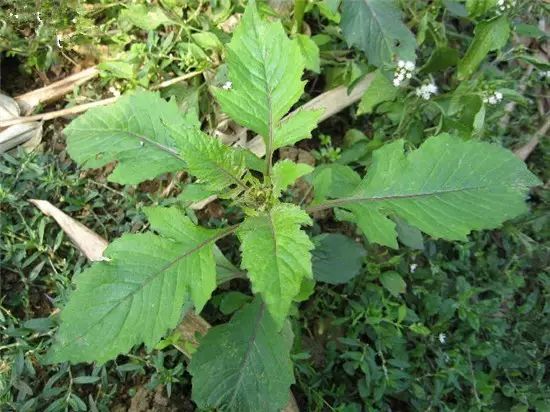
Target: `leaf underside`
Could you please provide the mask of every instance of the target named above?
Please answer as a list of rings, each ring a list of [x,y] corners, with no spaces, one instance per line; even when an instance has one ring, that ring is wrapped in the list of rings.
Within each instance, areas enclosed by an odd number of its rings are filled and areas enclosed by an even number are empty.
[[[97,263],[77,276],[76,289],[72,294],[70,301],[61,313],[61,326],[47,358],[48,362],[70,361],[75,362],[97,361],[104,362],[130,350],[136,344],[144,343],[151,349],[168,330],[176,326],[181,316],[183,305],[191,300],[200,312],[216,285],[216,270],[213,252],[214,241],[218,238],[220,231],[207,229],[196,226],[180,211],[174,208],[158,208],[146,208],[146,213],[153,229],[161,235],[147,233],[125,235],[110,244],[104,255],[111,260]]]
[[[179,130],[182,138],[198,129],[198,120],[193,112],[183,113],[179,111],[177,104],[173,101],[168,102],[160,97],[158,93],[150,92],[138,92],[131,95],[124,96],[109,106],[94,108],[72,121],[64,132],[67,137],[67,148],[69,155],[84,168],[98,168],[114,161],[118,162],[116,168],[108,177],[110,181],[123,184],[136,184],[148,179],[152,179],[164,173],[181,170],[185,167],[185,162],[180,155],[180,142],[171,135],[167,125]]]
[[[311,224],[311,220],[307,214],[297,206],[289,204],[279,204],[266,214],[247,218],[240,227],[237,233],[241,241],[242,261],[242,267],[248,271],[254,293],[259,293],[265,302],[270,313],[280,327],[289,312],[293,298],[298,295],[303,278],[312,278],[311,256],[310,251],[314,248],[307,234],[299,228],[304,224]]]
[[[235,314],[229,323],[213,327],[203,338],[197,351],[193,356],[189,366],[189,371],[193,377],[193,399],[200,408],[217,408],[224,411],[256,411],[277,412],[284,408],[289,398],[289,387],[294,382],[293,369],[289,354],[292,345],[293,335],[288,322],[280,329],[269,314],[261,300],[257,298]]]
[[[503,221],[510,219],[526,211],[525,197],[529,188],[539,183],[537,178],[526,168],[525,164],[510,152],[498,146],[479,141],[465,141],[444,134],[427,139],[420,148],[404,155],[404,140],[396,141],[374,152],[372,164],[366,176],[349,197],[333,201],[334,206],[339,206],[345,209],[339,213],[339,218],[357,223],[369,241],[397,248],[395,224],[388,216],[398,216],[411,225],[434,237],[450,240],[466,240],[466,235],[472,230],[491,229],[500,226]]]

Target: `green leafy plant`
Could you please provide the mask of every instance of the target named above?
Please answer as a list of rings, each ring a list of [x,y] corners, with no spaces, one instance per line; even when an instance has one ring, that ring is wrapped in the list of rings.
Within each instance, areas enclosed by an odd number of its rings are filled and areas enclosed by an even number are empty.
[[[73,121],[66,130],[69,155],[87,169],[118,162],[108,179],[121,184],[137,184],[165,173],[183,170],[195,177],[194,190],[224,199],[241,209],[245,218],[236,224],[215,228],[201,227],[178,206],[144,208],[151,231],[124,235],[106,248],[105,259],[75,277],[76,288],[61,315],[61,324],[54,343],[46,357],[46,362],[105,362],[143,342],[151,350],[191,306],[200,313],[219,283],[228,280],[217,272],[217,241],[233,233],[239,237],[243,268],[256,297],[236,312],[228,323],[214,327],[204,336],[188,367],[193,377],[193,400],[202,408],[219,408],[227,410],[275,411],[285,407],[294,378],[290,354],[293,336],[288,318],[294,304],[309,295],[314,277],[312,261],[313,242],[303,227],[312,224],[312,213],[333,208],[338,219],[354,223],[369,241],[397,249],[398,233],[412,227],[436,238],[464,241],[471,230],[491,229],[528,210],[524,200],[530,187],[539,182],[511,152],[485,142],[463,140],[445,133],[430,137],[418,148],[405,151],[405,140],[397,140],[373,152],[372,161],[365,176],[342,164],[323,165],[322,171],[287,159],[276,161],[276,150],[310,137],[322,113],[318,110],[302,110],[286,115],[303,93],[305,81],[300,80],[305,66],[299,41],[288,39],[281,23],[261,20],[254,2],[250,2],[226,50],[229,82],[221,88],[211,88],[223,111],[238,123],[261,135],[267,148],[264,162],[247,150],[228,147],[202,131],[196,111],[180,112],[175,102],[162,100],[157,93],[141,92],[124,96],[112,106],[94,109]],[[313,202],[305,206],[281,201],[283,192],[302,176],[310,174],[315,194]],[[369,1],[359,12],[372,19],[395,15],[384,2]],[[384,275],[381,283],[395,296],[405,291],[405,284],[395,272]],[[383,60],[396,49],[383,38],[373,54]],[[392,34],[394,38],[405,40],[411,34],[403,28]],[[376,37],[386,29],[383,20],[372,26]]]

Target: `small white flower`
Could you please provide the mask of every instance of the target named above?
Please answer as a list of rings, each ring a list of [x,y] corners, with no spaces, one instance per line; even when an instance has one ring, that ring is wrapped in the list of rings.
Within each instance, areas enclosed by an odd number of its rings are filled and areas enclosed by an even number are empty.
[[[424,100],[428,100],[430,99],[432,95],[436,94],[438,89],[436,85],[432,83],[424,85],[416,89],[416,95],[423,98]]]
[[[393,85],[396,87],[400,86],[401,81],[398,78],[394,78],[393,81]]]
[[[503,94],[500,92],[495,92],[495,94],[494,95],[497,100],[497,101],[501,101],[503,97]]]
[[[407,79],[411,79],[412,77],[412,73],[408,72],[410,73],[406,73],[406,77]]]
[[[58,48],[62,48],[61,41],[62,43],[62,35],[58,34],[56,36],[56,45]]]
[[[446,340],[446,335],[443,333],[439,333],[438,337],[439,341],[441,344],[445,344]]]
[[[399,68],[403,68],[405,65],[405,61],[401,60],[398,61],[398,66]]]
[[[399,74],[396,78],[396,80],[397,78],[400,82],[404,80],[404,76],[403,74]]]
[[[438,89],[437,86],[433,83],[431,83],[426,86],[426,90],[427,90],[432,94],[433,94],[437,93]]]
[[[409,71],[414,71],[415,69],[415,63],[411,61],[407,61],[405,64],[405,68]]]
[[[226,81],[222,86],[223,89],[226,90],[230,90],[232,87],[232,82],[230,81]]]
[[[489,104],[492,104],[493,105],[497,103],[497,100],[494,95],[492,97],[491,95],[488,99]]]
[[[415,272],[418,266],[416,263],[414,263],[410,265],[410,272],[413,273]]]

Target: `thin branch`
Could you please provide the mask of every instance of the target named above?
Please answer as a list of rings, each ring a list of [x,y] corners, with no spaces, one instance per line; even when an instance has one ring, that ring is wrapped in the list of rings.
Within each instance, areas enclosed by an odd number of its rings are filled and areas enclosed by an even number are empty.
[[[543,125],[533,136],[525,145],[515,150],[514,149],[514,154],[519,158],[524,161],[529,157],[529,156],[535,149],[539,143],[541,138],[547,136],[547,133],[550,128],[550,118],[547,118]]]

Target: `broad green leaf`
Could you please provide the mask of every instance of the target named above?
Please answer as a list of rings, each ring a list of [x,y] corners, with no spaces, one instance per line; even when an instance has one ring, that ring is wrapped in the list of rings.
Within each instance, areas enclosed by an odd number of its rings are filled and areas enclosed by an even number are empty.
[[[360,177],[353,169],[348,166],[337,164],[329,164],[316,167],[311,176],[311,182],[314,187],[314,203],[319,203],[328,198],[348,197],[356,188],[361,181]]]
[[[370,85],[365,92],[360,101],[357,114],[359,115],[364,114],[372,113],[376,105],[386,101],[394,100],[398,94],[398,89],[392,83],[379,69],[374,72],[374,77]]]
[[[326,233],[312,238],[315,248],[312,252],[312,259],[313,275],[316,280],[332,284],[341,284],[349,281],[360,273],[363,263],[363,259],[366,253],[364,248],[359,244],[350,238],[341,234]]]
[[[388,271],[381,274],[380,280],[382,284],[392,295],[396,297],[405,292],[406,290],[406,283],[398,273],[394,271]]]
[[[187,207],[196,202],[201,201],[213,195],[217,195],[217,191],[210,190],[203,184],[193,183],[195,184],[189,184],[185,186],[180,194],[178,195],[177,200],[183,203]]]
[[[310,36],[299,34],[296,37],[301,52],[304,59],[305,68],[312,71],[316,73],[320,73],[320,65],[319,48],[316,43],[312,40]]]
[[[491,10],[496,8],[497,4],[497,0],[466,0],[466,9],[470,17],[476,17],[481,16],[485,14]]]
[[[226,61],[232,86],[229,90],[214,88],[213,92],[220,104],[223,111],[240,124],[254,131],[263,137],[268,148],[275,149],[274,140],[278,141],[277,148],[307,137],[314,126],[307,123],[308,131],[295,129],[306,127],[305,123],[311,121],[311,115],[306,115],[307,111],[286,121],[282,127],[286,131],[279,131],[281,119],[297,101],[303,92],[305,82],[300,80],[304,69],[304,61],[298,43],[287,38],[281,22],[264,22],[257,13],[255,1],[250,1],[227,49]]]
[[[181,170],[186,165],[180,154],[181,142],[172,136],[166,124],[180,130],[180,136],[184,140],[198,128],[198,120],[191,115],[181,113],[174,101],[167,102],[159,97],[158,93],[148,92],[139,92],[132,95],[123,96],[112,105],[94,108],[72,121],[64,131],[67,137],[68,153],[77,163],[86,168],[98,168],[114,161],[119,162],[109,178],[110,181],[125,184],[136,184],[164,173]]]
[[[300,225],[311,224],[311,220],[307,214],[297,206],[289,204],[278,204],[267,213],[256,216],[248,217],[238,229],[237,233],[241,241],[242,261],[242,267],[248,271],[254,294],[259,293],[267,305],[269,311],[278,325],[281,327],[289,311],[292,300],[299,292],[303,278],[312,278],[311,257],[310,250],[314,248],[307,234],[300,229]]]
[[[213,191],[221,191],[229,187],[234,186],[244,188],[244,184],[240,181],[246,170],[245,161],[243,151],[232,148],[222,143],[219,139],[209,136],[198,130],[192,133],[182,133],[174,128],[170,128],[171,133],[180,143],[181,153],[187,164],[186,169],[188,172],[198,178],[207,189]]]
[[[469,78],[474,72],[489,52],[500,49],[506,45],[510,33],[510,29],[508,19],[504,15],[494,19],[480,23],[476,26],[474,38],[465,55],[458,65],[458,79],[463,80]]]
[[[245,411],[280,412],[288,402],[290,385],[294,383],[293,368],[289,353],[292,345],[293,335],[288,321],[281,329],[269,314],[261,300],[257,298],[235,314],[229,323],[211,328],[201,341],[198,349],[194,354],[189,365],[189,371],[192,376],[192,398],[201,409],[213,409],[238,412]]]
[[[277,198],[283,190],[290,186],[299,178],[313,171],[313,167],[307,164],[299,163],[295,163],[290,160],[286,159],[276,163],[273,169],[272,175],[273,191]]]
[[[527,211],[525,198],[529,188],[538,184],[538,180],[514,154],[498,146],[473,140],[465,141],[444,134],[427,139],[420,148],[404,155],[404,140],[398,140],[374,152],[372,164],[366,176],[350,196],[330,202],[334,206],[343,207],[352,213],[344,213],[343,218],[356,222],[369,241],[397,248],[395,225],[387,216],[394,215],[403,219],[409,224],[432,236],[452,240],[466,240],[466,235],[472,230],[491,229],[500,226],[502,222]]]
[[[281,122],[279,126],[274,132],[274,137],[273,148],[276,149],[286,146],[291,146],[301,140],[311,137],[311,131],[316,127],[323,110],[298,110],[297,112],[286,118]]]
[[[61,326],[47,358],[47,362],[88,362],[95,361],[104,362],[130,350],[133,345],[144,343],[151,349],[170,328],[174,328],[180,319],[183,305],[191,299],[194,303],[197,311],[201,310],[216,286],[216,271],[213,249],[214,243],[223,232],[195,226],[179,209],[155,207],[145,210],[152,228],[160,235],[150,233],[125,235],[111,243],[104,253],[109,260],[97,263],[76,277],[76,290],[71,294],[69,302],[61,314]]]
[[[161,25],[166,25],[175,24],[175,22],[167,16],[160,6],[148,7],[144,5],[133,4],[135,5],[130,5],[120,13],[120,18],[127,21],[136,26],[144,30],[150,31],[155,29]]]
[[[355,45],[366,53],[369,63],[379,67],[389,64],[397,58],[414,61],[415,57],[416,40],[413,34],[402,21],[402,14],[395,0],[352,0],[343,2],[343,11],[340,25],[348,45]]]

